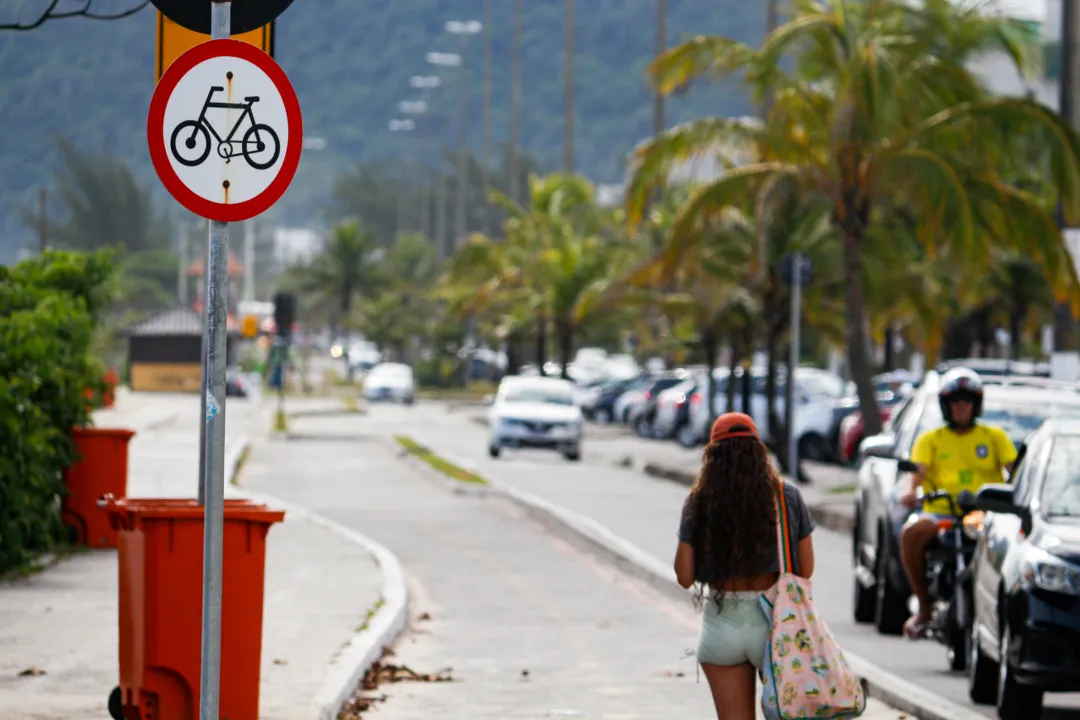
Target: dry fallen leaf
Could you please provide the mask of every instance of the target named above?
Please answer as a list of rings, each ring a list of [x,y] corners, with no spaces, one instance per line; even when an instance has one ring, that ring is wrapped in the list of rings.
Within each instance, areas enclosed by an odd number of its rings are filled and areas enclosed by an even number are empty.
[[[32,666],[25,669],[19,673],[19,677],[38,676],[46,675],[46,671],[40,668]]]
[[[431,616],[428,612],[424,612],[419,615],[417,619],[420,621],[427,621],[431,620]]]
[[[276,665],[287,665],[289,661],[279,658],[275,658],[272,662]]]

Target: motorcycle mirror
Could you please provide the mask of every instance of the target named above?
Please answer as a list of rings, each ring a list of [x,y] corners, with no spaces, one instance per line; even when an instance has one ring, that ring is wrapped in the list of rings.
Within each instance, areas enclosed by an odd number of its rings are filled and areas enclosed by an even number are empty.
[[[962,490],[957,496],[957,505],[960,510],[966,514],[976,509],[976,499],[974,494],[969,490]]]
[[[898,460],[898,467],[899,471],[904,472],[917,472],[918,468],[917,464],[909,460]]]

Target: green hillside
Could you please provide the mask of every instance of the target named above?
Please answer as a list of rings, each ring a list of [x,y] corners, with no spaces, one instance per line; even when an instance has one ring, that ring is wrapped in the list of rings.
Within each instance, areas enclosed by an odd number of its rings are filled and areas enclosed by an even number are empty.
[[[82,19],[54,20],[31,32],[0,32],[0,198],[0,262],[10,260],[17,248],[34,242],[16,208],[33,205],[37,186],[48,183],[58,159],[54,136],[65,135],[83,152],[122,155],[143,179],[157,187],[145,146],[145,114],[153,90],[154,16],[149,10],[116,22],[95,22]],[[336,176],[357,161],[396,161],[417,147],[386,128],[399,101],[417,96],[407,85],[410,75],[431,73],[423,58],[428,51],[458,52],[459,39],[442,31],[447,19],[480,19],[482,0],[297,0],[279,21],[275,55],[295,84],[304,110],[306,135],[326,138],[328,149],[306,155],[295,185],[273,212],[279,222],[301,223],[317,213]],[[578,0],[575,156],[577,169],[598,182],[619,182],[626,150],[651,132],[651,101],[642,75],[653,45],[653,0]],[[562,76],[563,0],[527,0],[522,141],[528,151],[550,168],[560,163],[562,143]],[[731,35],[754,43],[760,38],[764,9],[746,0],[668,0],[670,42],[695,33]],[[495,1],[493,119],[496,146],[500,148],[508,133],[511,1]],[[706,114],[737,114],[749,110],[742,93],[715,86],[669,102],[669,125]],[[480,149],[480,37],[473,39],[466,59],[471,65],[470,146]],[[447,84],[432,99],[456,121],[458,102],[456,77],[445,69]],[[457,137],[453,121],[446,134]]]

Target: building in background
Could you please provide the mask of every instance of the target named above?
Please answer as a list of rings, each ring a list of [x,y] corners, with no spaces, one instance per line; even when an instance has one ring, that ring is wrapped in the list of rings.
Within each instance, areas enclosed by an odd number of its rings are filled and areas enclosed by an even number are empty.
[[[273,261],[276,273],[282,273],[292,266],[305,264],[311,261],[323,248],[323,238],[314,230],[303,228],[279,228],[274,231],[273,242]]]

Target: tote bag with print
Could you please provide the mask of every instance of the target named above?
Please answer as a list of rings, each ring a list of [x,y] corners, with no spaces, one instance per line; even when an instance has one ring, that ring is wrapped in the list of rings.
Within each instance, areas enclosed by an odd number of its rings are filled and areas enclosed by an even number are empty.
[[[781,487],[778,500],[777,538],[780,575],[776,584],[762,594],[761,603],[771,626],[762,677],[762,709],[767,720],[795,720],[801,718],[837,719],[858,717],[865,711],[865,694],[859,678],[851,671],[825,623],[814,607],[811,582],[791,572],[792,544],[790,539],[785,498]]]

